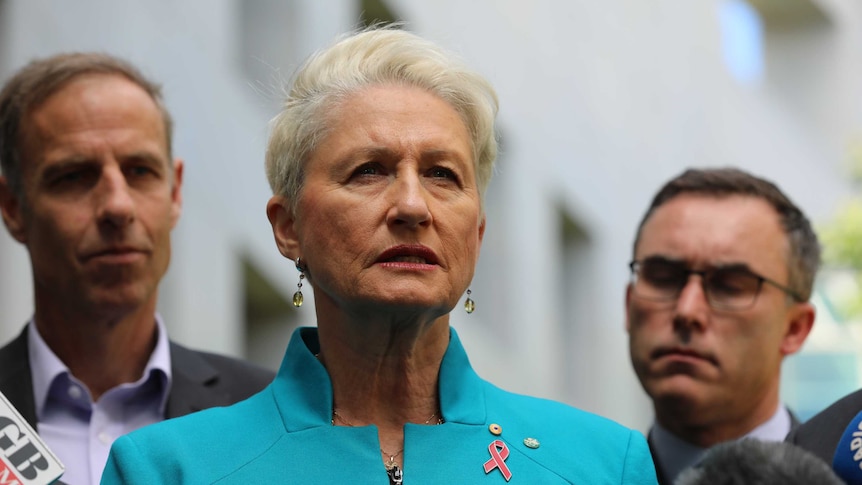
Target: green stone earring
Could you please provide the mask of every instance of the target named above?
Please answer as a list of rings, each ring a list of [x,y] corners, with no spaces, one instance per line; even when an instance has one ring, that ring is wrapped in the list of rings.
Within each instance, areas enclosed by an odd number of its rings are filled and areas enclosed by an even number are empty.
[[[299,256],[294,263],[298,272],[299,270],[299,281],[297,285],[297,291],[294,293],[292,302],[294,306],[298,308],[302,306],[304,299],[301,289],[303,285],[302,281],[305,277],[304,271],[301,265]]]
[[[464,306],[466,313],[470,314],[474,312],[475,310],[475,303],[470,296],[472,291],[468,288],[466,292],[467,297]]]

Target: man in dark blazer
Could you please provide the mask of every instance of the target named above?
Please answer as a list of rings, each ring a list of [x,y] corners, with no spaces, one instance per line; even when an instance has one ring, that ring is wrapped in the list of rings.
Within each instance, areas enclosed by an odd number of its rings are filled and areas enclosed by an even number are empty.
[[[173,378],[164,415],[166,419],[181,416],[212,407],[230,405],[251,396],[270,383],[273,377],[273,372],[222,355],[192,350],[174,342],[170,342],[171,367]],[[38,430],[38,426],[27,342],[26,328],[20,335],[0,349],[0,390],[33,428]]]
[[[827,463],[832,464],[840,441],[851,422],[855,423],[854,430],[858,431],[858,423],[854,419],[862,410],[862,390],[858,390],[835,402],[794,430],[787,437],[787,441],[810,451]],[[850,455],[855,455],[857,448],[851,449],[844,450]]]
[[[639,381],[652,400],[656,420],[647,435],[660,483],[673,483],[680,471],[697,463],[711,446],[745,437],[781,442],[798,421],[779,399],[780,372],[783,359],[799,350],[813,326],[815,311],[809,300],[820,257],[819,243],[806,216],[773,183],[735,168],[689,169],[661,187],[637,229],[626,301],[630,356]]]
[[[271,372],[225,357],[189,350],[168,340],[165,324],[156,311],[158,286],[170,262],[170,235],[180,215],[183,162],[171,156],[171,120],[158,87],[127,62],[105,54],[63,54],[29,63],[9,79],[0,93],[0,210],[7,230],[29,253],[34,286],[34,315],[21,334],[0,350],[0,389],[66,465],[63,481],[76,485],[98,483],[111,445],[118,436],[148,424],[210,407],[232,404],[257,392],[273,380]]]

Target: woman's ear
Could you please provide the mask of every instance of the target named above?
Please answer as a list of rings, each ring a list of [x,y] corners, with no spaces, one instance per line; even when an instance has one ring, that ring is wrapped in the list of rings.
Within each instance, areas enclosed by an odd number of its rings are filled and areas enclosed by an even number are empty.
[[[296,228],[296,220],[292,212],[290,201],[284,197],[279,195],[275,195],[269,199],[266,208],[267,216],[272,227],[273,233],[277,247],[282,255],[289,259],[294,260],[299,256],[299,245]]]

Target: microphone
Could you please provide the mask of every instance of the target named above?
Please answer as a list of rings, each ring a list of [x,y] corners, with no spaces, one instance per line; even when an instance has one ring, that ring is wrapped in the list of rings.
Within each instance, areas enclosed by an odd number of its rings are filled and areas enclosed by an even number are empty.
[[[844,432],[836,448],[833,458],[832,466],[834,471],[849,484],[862,484],[862,411],[860,411],[850,422]]]
[[[675,485],[748,485],[752,484],[769,485],[844,485],[843,481],[836,475],[826,462],[806,450],[787,442],[762,441],[751,438],[744,438],[739,440],[723,443],[710,448],[699,463],[683,471],[674,482]]]
[[[0,484],[10,484],[19,483],[23,485],[46,485],[56,482],[64,471],[64,466],[2,393],[0,393]]]

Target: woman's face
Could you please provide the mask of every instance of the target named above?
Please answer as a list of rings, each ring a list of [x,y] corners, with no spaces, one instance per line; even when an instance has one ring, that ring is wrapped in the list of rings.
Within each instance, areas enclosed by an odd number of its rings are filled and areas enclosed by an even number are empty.
[[[358,309],[369,307],[444,314],[455,306],[471,280],[485,229],[468,131],[460,116],[447,102],[419,88],[387,85],[367,87],[348,97],[329,113],[328,133],[309,158],[295,218],[273,226],[278,240],[281,234],[289,244],[278,243],[287,257],[301,257],[314,287],[316,304]]]

